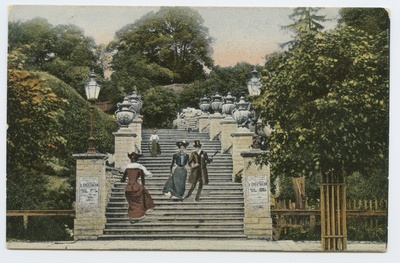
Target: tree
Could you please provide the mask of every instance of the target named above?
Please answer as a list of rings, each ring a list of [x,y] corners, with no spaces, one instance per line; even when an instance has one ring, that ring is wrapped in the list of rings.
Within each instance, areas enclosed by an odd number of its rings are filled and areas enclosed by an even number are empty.
[[[47,180],[40,171],[47,168],[53,154],[63,147],[66,143],[65,138],[58,133],[60,126],[59,120],[63,117],[64,112],[58,106],[67,103],[64,99],[58,97],[48,88],[42,86],[43,81],[37,78],[33,75],[23,71],[9,70],[7,86],[8,100],[7,122],[8,126],[7,135],[7,202],[9,209],[27,209],[32,208],[39,203],[43,196],[43,194],[34,195],[38,188],[46,184]]]
[[[341,24],[345,24],[347,25],[369,33],[369,34],[373,35],[377,33],[378,34],[389,29],[390,27],[390,20],[387,11],[383,8],[342,8],[339,13],[341,17],[338,22]]]
[[[276,121],[275,132],[270,139],[271,157],[275,166],[282,165],[278,171],[293,174],[313,174],[317,171],[325,171],[332,169],[350,174],[355,171],[365,170],[385,162],[387,156],[388,102],[388,46],[381,47],[381,43],[388,36],[383,31],[378,39],[353,28],[344,26],[329,33],[318,33],[316,37],[310,34],[291,50],[283,53],[271,65],[267,62],[267,71],[270,66],[275,68],[273,75],[264,75],[265,90],[257,102],[258,110],[266,120]]]
[[[116,34],[116,40],[110,44],[110,48],[116,49],[116,53],[113,58],[112,67],[115,75],[114,80],[122,81],[121,76],[135,76],[138,82],[130,83],[130,85],[137,85],[140,89],[140,79],[146,79],[153,85],[164,85],[172,83],[188,83],[205,76],[204,67],[209,67],[213,66],[213,61],[211,57],[211,44],[212,40],[208,35],[208,29],[203,26],[203,19],[195,10],[185,7],[163,7],[156,13],[151,12],[132,24],[127,25],[121,29]],[[123,86],[126,91],[128,86]]]
[[[296,42],[290,50],[275,56],[266,63],[266,69],[273,73],[263,75],[264,90],[254,105],[265,121],[274,122],[274,131],[268,141],[270,150],[263,160],[271,164],[272,173],[276,175],[283,174],[294,176],[302,175],[311,176],[329,175],[336,180],[357,172],[367,176],[369,170],[379,167],[385,172],[388,162],[388,89],[389,79],[387,34],[386,30],[377,35],[371,35],[361,30],[346,26],[342,26],[330,32],[303,34],[301,40]]]
[[[179,94],[180,100],[179,104],[181,108],[190,107],[198,107],[199,99],[205,95],[210,97],[217,92],[222,96],[226,96],[229,92],[238,99],[242,96],[246,96],[248,94],[247,83],[251,76],[251,71],[255,68],[260,72],[263,67],[259,66],[255,66],[248,63],[242,62],[243,63],[238,63],[234,66],[223,67],[217,66],[214,67],[207,76],[206,80],[202,81],[197,81],[189,85]]]
[[[282,27],[285,30],[293,31],[294,35],[293,38],[296,39],[282,44],[281,43],[281,47],[290,46],[296,42],[302,34],[307,33],[313,32],[315,33],[322,30],[324,28],[320,23],[326,21],[325,16],[317,15],[317,14],[321,8],[299,7],[294,9],[292,14],[288,17],[293,20],[293,23]]]
[[[20,52],[25,58],[23,65],[25,69],[30,70],[46,71],[62,80],[77,90],[84,97],[84,91],[82,87],[87,77],[87,72],[93,69],[103,75],[102,67],[97,53],[95,52],[97,48],[93,39],[84,35],[84,31],[74,25],[59,25],[54,27],[42,18],[35,18],[25,22],[9,22],[9,53],[16,51]]]
[[[174,92],[164,89],[160,87],[155,87],[149,89],[142,94],[142,99],[144,102],[141,112],[143,115],[143,126],[149,128],[172,128],[172,121],[176,118],[176,114],[178,110],[178,96]]]
[[[87,142],[89,131],[89,103],[78,94],[75,90],[56,78],[46,73],[40,72],[32,72],[9,69],[8,74],[7,93],[8,97],[7,114],[7,209],[70,209],[74,200],[74,174],[75,161],[72,156],[73,153],[79,153],[87,151]],[[96,109],[95,114],[95,126],[96,148],[101,152],[113,152],[113,139],[112,132],[117,128],[117,124],[113,118]]]

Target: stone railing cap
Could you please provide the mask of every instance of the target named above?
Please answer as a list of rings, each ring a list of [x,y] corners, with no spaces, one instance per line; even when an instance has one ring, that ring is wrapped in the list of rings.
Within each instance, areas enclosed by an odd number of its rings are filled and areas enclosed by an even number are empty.
[[[78,154],[73,154],[72,156],[76,159],[106,159],[109,157],[105,154],[97,153],[91,154],[85,153],[82,153]]]

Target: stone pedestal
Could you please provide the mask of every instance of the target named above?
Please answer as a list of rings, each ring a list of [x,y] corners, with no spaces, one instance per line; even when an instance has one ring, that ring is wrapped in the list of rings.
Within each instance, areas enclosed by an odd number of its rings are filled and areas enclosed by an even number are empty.
[[[244,233],[248,238],[273,240],[273,229],[270,206],[270,172],[269,165],[263,165],[263,166],[255,164],[255,158],[262,152],[259,150],[251,150],[240,153],[243,158],[243,168],[242,183],[244,191]]]
[[[210,120],[208,115],[206,116],[201,116],[198,118],[199,132],[202,133],[207,133],[209,132],[209,128]]]
[[[210,117],[210,128],[209,132],[210,136],[210,140],[212,140],[216,137],[218,136],[221,131],[221,125],[220,123],[223,118],[225,118],[219,113],[215,113],[217,114],[212,114]]]
[[[233,119],[225,119],[221,120],[220,124],[221,126],[221,152],[224,153],[227,151],[229,151],[226,153],[231,153],[232,151],[232,138],[231,136],[232,132],[237,130],[237,125],[236,121],[232,118]]]
[[[130,153],[135,150],[135,145],[137,145],[137,141],[134,139],[138,137],[132,128],[120,128],[118,131],[113,133],[113,134],[115,138],[115,151],[114,155],[115,163],[115,168],[119,169],[121,170],[125,168],[126,166],[130,161],[126,153]]]
[[[136,135],[134,138],[134,142],[136,146],[137,147],[132,148],[132,150],[138,151],[142,152],[142,146],[141,148],[142,138],[142,124],[143,122],[142,115],[137,115],[129,126],[129,127]]]
[[[102,235],[105,227],[106,219],[105,213],[106,209],[107,194],[106,167],[105,163],[108,155],[100,154],[74,154],[73,156],[76,160],[76,199],[75,208],[76,214],[74,222],[74,236],[75,240],[90,239],[97,239],[99,235]]]
[[[243,159],[241,156],[241,152],[246,151],[248,151],[250,147],[252,144],[252,140],[254,133],[249,131],[248,129],[242,128],[238,128],[235,132],[231,133],[232,141],[232,158],[233,164],[232,177],[232,181],[235,181],[235,177],[243,168]]]

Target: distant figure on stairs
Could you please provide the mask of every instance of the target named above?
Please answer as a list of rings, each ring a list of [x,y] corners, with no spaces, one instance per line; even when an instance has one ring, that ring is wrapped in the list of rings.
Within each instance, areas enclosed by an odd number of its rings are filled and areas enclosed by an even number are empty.
[[[125,182],[128,176],[128,182],[125,188],[125,196],[127,200],[129,205],[128,212],[128,217],[131,218],[131,224],[142,219],[145,217],[145,213],[151,212],[154,208],[154,203],[152,198],[148,192],[145,188],[145,176],[151,177],[152,173],[148,171],[145,167],[137,162],[140,155],[137,153],[133,152],[127,155],[131,161],[127,166],[122,177],[121,182]],[[141,183],[137,182],[140,177]]]
[[[170,167],[171,175],[166,182],[164,186],[162,191],[167,197],[177,199],[183,200],[183,196],[185,191],[185,187],[187,175],[187,166],[189,159],[189,155],[184,152],[189,143],[185,141],[180,141],[176,143],[176,144],[180,152],[173,154],[172,162]]]
[[[195,140],[193,146],[195,149],[191,154],[189,160],[189,165],[191,168],[191,172],[189,178],[189,183],[191,183],[191,187],[188,193],[185,198],[190,197],[192,193],[196,186],[197,182],[199,182],[198,190],[194,201],[199,201],[203,185],[207,185],[209,181],[208,178],[207,164],[211,163],[213,161],[208,156],[206,152],[201,149],[201,145],[200,140]]]
[[[154,133],[150,136],[149,149],[150,155],[154,157],[161,154],[161,149],[159,143],[160,138],[159,137],[157,134],[157,130],[155,127],[152,131]]]

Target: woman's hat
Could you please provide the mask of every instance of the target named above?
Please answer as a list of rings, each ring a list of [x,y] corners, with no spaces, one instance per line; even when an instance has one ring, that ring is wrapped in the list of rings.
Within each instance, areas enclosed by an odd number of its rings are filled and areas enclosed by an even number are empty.
[[[184,146],[186,148],[189,144],[189,142],[187,142],[184,140],[182,141],[180,141],[176,142],[176,144],[178,148],[182,146]]]
[[[157,128],[153,128],[152,131],[153,132],[157,132]]]
[[[140,156],[141,158],[142,154],[134,152],[131,153],[129,153],[127,154],[129,159],[134,160],[138,160]]]
[[[196,147],[200,148],[202,145],[200,142],[200,140],[194,140],[194,141],[193,147],[197,148]]]

